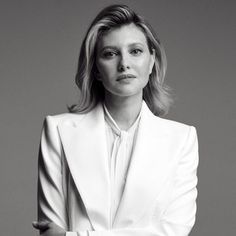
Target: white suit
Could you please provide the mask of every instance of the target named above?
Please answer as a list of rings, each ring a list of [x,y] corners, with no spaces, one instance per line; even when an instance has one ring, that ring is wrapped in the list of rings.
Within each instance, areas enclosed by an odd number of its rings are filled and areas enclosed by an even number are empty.
[[[109,175],[105,130],[104,112],[101,104],[86,114],[73,114],[67,113],[53,116],[49,116],[45,119],[40,146],[39,159],[38,202],[38,220],[47,220],[52,221],[67,230],[67,235],[78,235],[100,236],[184,236],[188,235],[195,222],[197,189],[198,145],[196,131],[194,127],[154,116],[144,102],[137,138],[128,173],[122,198],[113,223],[110,216],[111,190]]]

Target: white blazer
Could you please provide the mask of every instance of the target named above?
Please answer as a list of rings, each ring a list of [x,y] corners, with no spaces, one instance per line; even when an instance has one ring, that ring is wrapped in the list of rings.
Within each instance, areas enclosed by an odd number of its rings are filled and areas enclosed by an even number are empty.
[[[39,155],[38,190],[38,220],[45,220],[52,221],[62,227],[67,231],[66,235],[97,236],[184,236],[188,235],[195,222],[197,189],[198,145],[196,131],[194,127],[154,116],[144,102],[142,108],[142,113],[135,147],[128,172],[123,195],[113,223],[110,216],[111,192],[106,141],[104,115],[101,103],[87,114],[72,114],[68,113],[46,117],[42,133]]]

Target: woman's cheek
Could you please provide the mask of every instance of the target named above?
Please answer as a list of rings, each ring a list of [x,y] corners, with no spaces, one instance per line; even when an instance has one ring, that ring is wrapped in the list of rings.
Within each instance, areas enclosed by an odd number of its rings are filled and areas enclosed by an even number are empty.
[[[100,70],[103,75],[107,77],[111,77],[116,71],[116,67],[115,67],[114,63],[110,62],[111,63],[107,62],[106,63],[102,63],[100,67]]]
[[[140,59],[138,62],[137,60],[136,67],[138,69],[139,73],[141,73],[143,75],[148,75],[149,73],[149,62],[148,64],[149,60],[146,58],[144,58]]]

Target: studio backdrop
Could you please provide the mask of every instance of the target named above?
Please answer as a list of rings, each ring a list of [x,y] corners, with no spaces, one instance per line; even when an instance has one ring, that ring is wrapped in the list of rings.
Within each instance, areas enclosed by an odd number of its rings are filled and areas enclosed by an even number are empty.
[[[37,219],[37,163],[39,142],[42,125],[45,115],[67,112],[67,106],[77,102],[77,91],[74,81],[80,47],[88,26],[101,8],[113,3],[123,3],[128,5],[147,19],[157,33],[166,50],[168,65],[166,77],[166,82],[170,86],[175,97],[175,103],[166,118],[175,120],[195,126],[198,132],[200,161],[198,171],[198,204],[196,223],[190,235],[195,236],[230,236],[236,234],[236,160],[235,156],[236,138],[236,86],[235,67],[236,49],[235,45],[236,37],[235,25],[236,19],[236,2],[219,0],[198,1],[190,0],[175,1],[165,0],[140,0],[120,1],[102,0],[98,1],[62,0],[30,0],[14,1],[0,0],[0,105],[1,109],[0,124],[1,155],[0,162],[0,225],[1,235],[7,236],[18,235],[31,236],[37,234],[31,225],[32,221]]]

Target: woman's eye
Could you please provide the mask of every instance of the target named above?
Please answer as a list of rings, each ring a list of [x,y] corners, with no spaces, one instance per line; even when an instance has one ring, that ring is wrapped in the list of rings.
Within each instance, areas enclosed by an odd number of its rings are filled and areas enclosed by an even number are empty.
[[[117,53],[112,51],[108,51],[103,53],[103,57],[107,58],[111,58],[117,55]]]
[[[142,53],[143,51],[140,49],[133,49],[131,52],[131,54],[136,55],[138,55]]]

